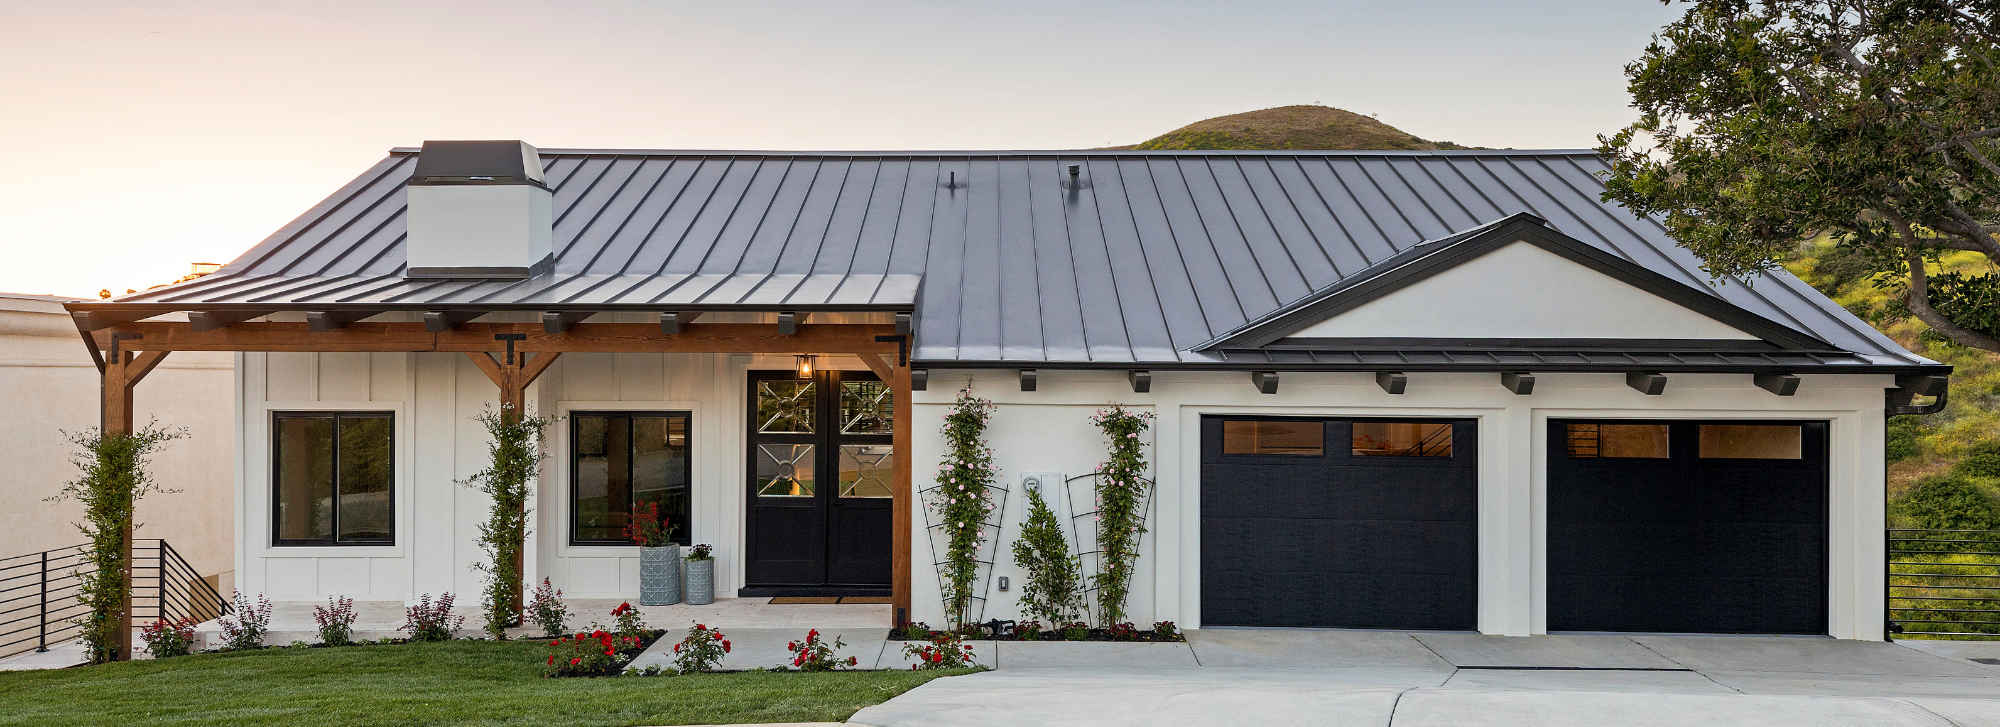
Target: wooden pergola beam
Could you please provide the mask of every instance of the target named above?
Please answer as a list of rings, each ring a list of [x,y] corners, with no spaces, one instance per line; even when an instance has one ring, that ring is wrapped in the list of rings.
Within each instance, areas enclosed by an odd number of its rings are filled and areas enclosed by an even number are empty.
[[[134,402],[134,387],[170,354],[166,351],[134,352],[128,348],[106,345],[109,352],[101,382],[101,435],[130,435],[135,429]],[[126,565],[124,588],[128,596],[115,620],[121,624],[113,641],[114,660],[129,660],[133,657],[132,630],[138,626],[134,618],[134,604],[132,598],[132,564],[135,560],[133,525],[129,520],[121,532],[123,561]],[[132,341],[121,339],[115,343],[124,344]]]
[[[90,333],[101,349],[108,349],[112,335],[138,333],[139,339],[122,341],[125,348],[135,350],[214,351],[407,352],[442,351],[459,352],[503,352],[507,343],[493,339],[495,334],[520,334],[526,337],[514,342],[516,352],[541,352],[818,353],[841,354],[892,353],[897,350],[895,342],[876,342],[875,336],[894,334],[892,324],[799,324],[795,335],[785,335],[773,324],[689,324],[678,334],[664,334],[658,325],[641,323],[579,323],[562,333],[547,333],[541,323],[466,323],[448,331],[432,332],[423,323],[361,322],[326,331],[313,331],[304,323],[265,322],[241,323],[222,329],[197,332],[185,322],[138,322],[118,325]]]

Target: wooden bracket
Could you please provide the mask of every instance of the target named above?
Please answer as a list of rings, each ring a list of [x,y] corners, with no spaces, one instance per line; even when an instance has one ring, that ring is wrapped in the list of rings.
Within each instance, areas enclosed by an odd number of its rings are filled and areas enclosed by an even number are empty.
[[[1400,395],[1406,392],[1408,381],[1407,376],[1401,372],[1377,372],[1375,376],[1378,386],[1388,393],[1394,395]]]
[[[1531,395],[1535,385],[1535,378],[1532,373],[1520,372],[1502,372],[1501,381],[1504,388],[1517,395]]]
[[[569,331],[574,325],[583,321],[591,316],[593,312],[585,311],[546,311],[541,314],[544,332],[551,334],[559,334]]]
[[[466,311],[455,310],[451,311],[428,311],[423,315],[426,331],[433,333],[441,333],[450,331],[483,315],[485,311]]]
[[[307,316],[308,330],[315,332],[326,332],[340,329],[374,315],[382,311],[308,311]]]
[[[1648,396],[1657,396],[1663,394],[1667,381],[1665,375],[1658,373],[1632,372],[1625,375],[1628,386]]]
[[[1269,395],[1278,393],[1280,378],[1279,373],[1274,371],[1251,372],[1251,381],[1260,393]]]
[[[1134,393],[1149,393],[1152,383],[1152,375],[1150,371],[1136,370],[1128,372],[1128,378],[1131,388]]]
[[[662,333],[670,335],[681,334],[687,326],[703,314],[699,311],[677,311],[660,313],[660,325]]]

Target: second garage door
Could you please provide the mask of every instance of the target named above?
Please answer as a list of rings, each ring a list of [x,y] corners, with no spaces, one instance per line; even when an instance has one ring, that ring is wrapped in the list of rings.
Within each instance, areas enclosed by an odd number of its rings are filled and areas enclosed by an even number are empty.
[[[1412,629],[1471,629],[1476,625],[1477,503],[1475,425],[1471,421],[1209,417],[1203,418],[1201,507],[1202,617],[1203,625]]]
[[[1551,631],[1602,631],[1819,634],[1827,630],[1827,472],[1826,425],[1822,422],[1656,422],[1571,420],[1551,422],[1547,498],[1547,628]]]

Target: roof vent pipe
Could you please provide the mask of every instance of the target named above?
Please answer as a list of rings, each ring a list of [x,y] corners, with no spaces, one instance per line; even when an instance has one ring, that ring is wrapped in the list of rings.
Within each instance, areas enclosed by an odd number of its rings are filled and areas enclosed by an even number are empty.
[[[522,141],[426,141],[416,161],[414,173],[407,186],[406,278],[523,279],[546,272],[552,267],[552,198],[536,148]]]

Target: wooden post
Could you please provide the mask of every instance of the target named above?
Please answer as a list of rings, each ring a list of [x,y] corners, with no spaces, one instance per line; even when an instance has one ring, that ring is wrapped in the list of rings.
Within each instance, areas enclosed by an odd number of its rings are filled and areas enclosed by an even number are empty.
[[[560,354],[556,352],[537,353],[531,362],[527,353],[510,352],[509,358],[496,361],[492,354],[481,352],[466,352],[467,356],[496,384],[500,391],[502,421],[511,424],[519,423],[525,416],[525,392],[527,387],[553,363]],[[515,578],[519,587],[515,589],[510,606],[517,618],[523,609],[523,593],[525,589],[524,552],[515,559]],[[517,548],[526,547],[522,542]]]
[[[100,423],[100,435],[131,435],[135,428],[133,406],[135,385],[169,354],[164,351],[151,351],[140,353],[119,350],[120,339],[113,339],[111,354],[106,360],[102,379]],[[134,557],[134,532],[132,522],[128,519],[121,531],[121,565],[125,598],[114,620],[120,624],[113,642],[112,660],[129,660],[133,655],[132,632],[137,626],[134,617],[135,598],[132,590]],[[134,493],[126,493],[129,499]]]
[[[910,609],[912,563],[911,559],[913,498],[912,479],[914,453],[912,449],[913,403],[910,369],[907,365],[888,367],[894,361],[887,356],[874,356],[882,360],[885,368],[892,368],[893,376],[885,378],[892,387],[894,412],[892,441],[896,459],[892,496],[892,621],[900,614],[908,614]]]

